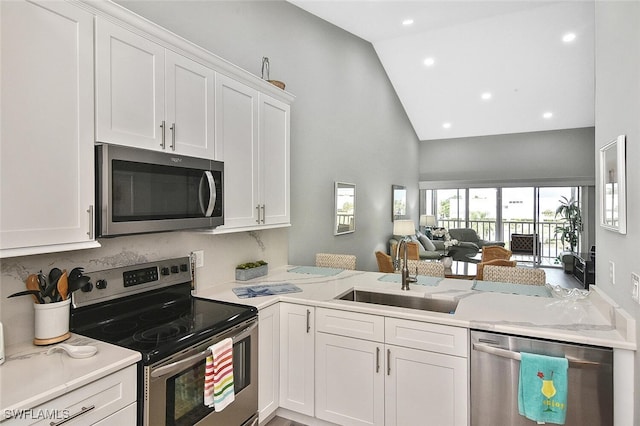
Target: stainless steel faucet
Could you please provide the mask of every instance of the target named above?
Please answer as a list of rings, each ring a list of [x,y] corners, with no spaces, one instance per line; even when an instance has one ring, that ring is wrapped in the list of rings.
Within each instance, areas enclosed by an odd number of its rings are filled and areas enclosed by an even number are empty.
[[[407,237],[405,237],[398,243],[396,252],[395,261],[395,267],[396,271],[400,269],[399,255],[401,247],[404,247],[403,259],[403,263],[401,273],[402,281],[401,290],[410,290],[409,284],[417,282],[417,270],[416,272],[416,276],[411,276],[409,272],[408,265],[407,253],[408,251],[406,246],[408,241],[409,241]]]

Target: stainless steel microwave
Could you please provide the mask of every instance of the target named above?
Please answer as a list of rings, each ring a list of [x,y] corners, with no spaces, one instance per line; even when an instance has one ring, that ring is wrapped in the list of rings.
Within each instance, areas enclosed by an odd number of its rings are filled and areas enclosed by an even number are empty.
[[[223,191],[224,164],[222,162],[179,155],[120,146],[103,144],[96,146],[96,219],[97,236],[101,237],[202,228],[211,228],[224,224]]]

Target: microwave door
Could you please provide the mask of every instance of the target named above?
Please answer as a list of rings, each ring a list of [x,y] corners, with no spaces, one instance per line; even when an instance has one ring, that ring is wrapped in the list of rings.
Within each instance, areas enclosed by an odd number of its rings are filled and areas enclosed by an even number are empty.
[[[211,171],[204,171],[202,176],[200,180],[199,189],[199,197],[200,207],[202,212],[205,217],[211,217],[213,213],[215,207],[217,195],[216,194],[216,186],[215,181],[213,175]]]

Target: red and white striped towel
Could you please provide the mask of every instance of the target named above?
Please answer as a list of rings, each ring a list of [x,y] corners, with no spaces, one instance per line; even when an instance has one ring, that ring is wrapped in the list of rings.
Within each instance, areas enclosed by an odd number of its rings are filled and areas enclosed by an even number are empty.
[[[233,342],[231,338],[227,338],[209,347],[211,353],[206,360],[205,376],[204,399],[204,404],[209,407],[213,407],[217,412],[221,411],[235,400],[233,373]]]

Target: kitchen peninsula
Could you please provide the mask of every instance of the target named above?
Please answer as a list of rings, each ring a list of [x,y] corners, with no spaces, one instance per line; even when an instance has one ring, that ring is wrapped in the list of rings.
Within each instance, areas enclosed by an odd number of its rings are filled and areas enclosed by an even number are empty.
[[[207,287],[201,278],[197,296],[254,305],[260,310],[260,399],[261,422],[278,410],[279,415],[304,422],[313,417],[340,423],[326,407],[323,383],[327,375],[317,357],[323,354],[320,345],[331,344],[323,340],[328,337],[361,342],[382,341],[402,346],[408,341],[425,353],[436,353],[445,363],[454,362],[447,369],[454,372],[455,387],[438,390],[446,400],[448,391],[459,392],[453,395],[457,405],[451,411],[451,424],[468,424],[468,400],[467,396],[469,343],[468,330],[473,329],[610,348],[614,350],[614,413],[617,425],[633,424],[623,395],[632,395],[633,352],[636,348],[634,319],[616,305],[597,286],[592,286],[588,297],[577,300],[559,297],[539,297],[472,290],[471,280],[442,279],[434,285],[411,284],[411,291],[400,291],[400,282],[392,282],[392,274],[356,271],[342,271],[334,275],[314,274],[313,266],[305,269],[312,273],[295,273],[293,266],[274,269],[268,276],[241,283],[233,282]],[[435,312],[335,299],[353,289],[458,302],[454,313]],[[302,291],[278,295],[239,299],[234,292],[234,288],[255,285],[274,285],[286,283],[293,285]],[[425,336],[436,341],[420,341]],[[461,380],[465,391],[459,390]],[[342,359],[340,365],[350,361]],[[440,406],[437,411],[447,410]],[[419,407],[423,411],[430,407]]]

